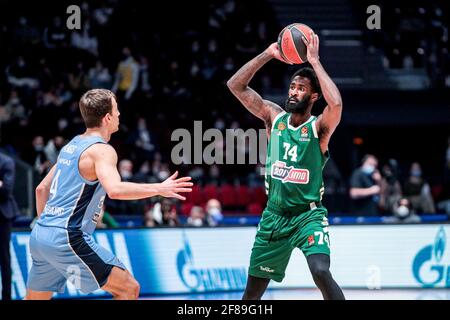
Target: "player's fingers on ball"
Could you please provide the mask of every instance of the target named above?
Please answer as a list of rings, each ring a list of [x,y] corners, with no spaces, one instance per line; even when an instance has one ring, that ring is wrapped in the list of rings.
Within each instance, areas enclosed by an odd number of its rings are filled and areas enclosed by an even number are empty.
[[[316,44],[317,38],[317,36],[313,31],[312,34],[311,38],[314,43],[315,44]]]
[[[305,44],[307,47],[309,44],[309,43],[306,38],[307,37],[302,36],[302,40]]]

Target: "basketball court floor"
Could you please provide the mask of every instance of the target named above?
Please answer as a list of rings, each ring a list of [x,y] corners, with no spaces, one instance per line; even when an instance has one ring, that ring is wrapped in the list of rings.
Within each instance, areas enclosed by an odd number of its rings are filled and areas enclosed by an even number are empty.
[[[379,290],[357,289],[342,289],[347,300],[450,300],[450,289],[383,289]],[[263,295],[263,300],[322,300],[322,295],[318,289],[270,289]],[[242,296],[242,292],[226,292],[221,293],[205,293],[191,294],[169,295],[143,297],[140,299],[151,300],[240,300]]]

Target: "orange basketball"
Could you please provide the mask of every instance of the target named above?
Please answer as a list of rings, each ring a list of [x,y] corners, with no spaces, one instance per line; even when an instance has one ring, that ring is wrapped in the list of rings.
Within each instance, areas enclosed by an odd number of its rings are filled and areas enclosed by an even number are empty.
[[[305,44],[302,39],[303,36],[310,42],[310,33],[312,30],[309,26],[299,23],[295,23],[287,26],[280,32],[278,39],[278,46],[282,57],[287,61],[296,64],[301,64],[307,62],[307,48]]]

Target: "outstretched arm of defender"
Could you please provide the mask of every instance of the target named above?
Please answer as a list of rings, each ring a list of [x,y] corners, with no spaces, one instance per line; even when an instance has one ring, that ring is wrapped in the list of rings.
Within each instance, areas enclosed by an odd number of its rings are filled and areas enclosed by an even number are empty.
[[[319,81],[322,92],[327,105],[322,114],[318,117],[317,124],[318,133],[321,140],[321,147],[322,151],[326,151],[330,137],[336,128],[340,121],[342,112],[342,100],[340,92],[335,84],[324,69],[319,60],[319,37],[311,31],[310,42],[308,42],[304,37],[303,40],[307,46],[307,57],[316,74]]]
[[[136,200],[159,195],[165,197],[172,197],[182,200],[186,199],[178,193],[191,192],[193,183],[189,182],[192,177],[185,177],[176,179],[178,172],[176,172],[162,183],[149,184],[145,184],[126,182],[122,182],[117,167],[117,155],[115,151],[111,146],[104,144],[97,144],[93,153],[95,164],[95,171],[99,181],[111,199],[124,200]]]
[[[240,68],[228,81],[227,85],[230,90],[249,111],[256,116],[264,121],[267,127],[271,128],[271,124],[276,115],[282,111],[281,107],[271,101],[265,100],[255,91],[249,87],[249,83],[259,69],[269,61],[274,58],[284,62],[279,52],[277,44],[273,43],[263,52]]]

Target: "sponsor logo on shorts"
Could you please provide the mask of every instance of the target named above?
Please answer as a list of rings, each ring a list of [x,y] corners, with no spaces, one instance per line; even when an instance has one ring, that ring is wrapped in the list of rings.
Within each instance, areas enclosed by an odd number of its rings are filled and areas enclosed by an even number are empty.
[[[269,269],[271,268],[267,267],[260,266],[260,270],[265,272],[272,273],[276,270],[273,269]]]
[[[277,161],[272,165],[271,176],[275,179],[281,180],[284,183],[288,182],[300,184],[309,184],[309,170],[305,169],[299,169],[292,167],[294,166],[287,167],[285,162]]]
[[[310,246],[314,244],[315,242],[314,235],[310,235],[309,237],[308,235],[308,245]]]

